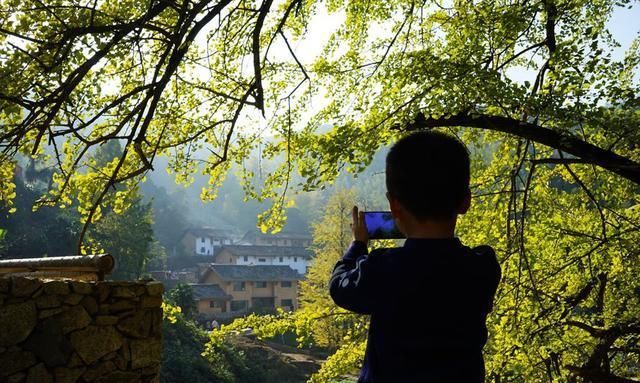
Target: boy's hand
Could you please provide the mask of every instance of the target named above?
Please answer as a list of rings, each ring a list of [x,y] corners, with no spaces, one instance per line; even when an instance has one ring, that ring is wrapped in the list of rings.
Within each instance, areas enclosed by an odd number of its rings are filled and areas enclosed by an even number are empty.
[[[366,246],[368,243],[368,233],[366,225],[364,218],[364,212],[359,212],[358,207],[354,205],[352,212],[352,218],[353,222],[351,226],[352,231],[354,240],[363,242]]]

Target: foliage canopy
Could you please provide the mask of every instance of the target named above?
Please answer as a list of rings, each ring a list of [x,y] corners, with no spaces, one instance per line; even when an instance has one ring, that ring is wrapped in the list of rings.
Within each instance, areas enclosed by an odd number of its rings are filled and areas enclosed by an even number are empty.
[[[9,204],[12,198],[12,157],[19,152],[47,158],[56,168],[54,189],[39,202],[69,205],[76,199],[85,222],[99,219],[101,207],[112,204],[125,206],[133,186],[151,169],[157,155],[169,156],[178,181],[189,184],[198,170],[210,176],[209,186],[202,189],[203,199],[213,199],[232,160],[241,163],[251,149],[262,143],[264,157],[282,156],[284,164],[255,187],[250,170],[245,169],[245,188],[249,197],[273,200],[275,207],[260,217],[266,228],[283,224],[283,211],[293,191],[319,188],[331,182],[342,168],[360,172],[378,148],[403,133],[395,129],[416,120],[410,128],[463,126],[501,132],[556,148],[572,155],[571,162],[596,164],[640,183],[638,160],[638,40],[634,42],[622,59],[613,59],[612,50],[616,45],[605,25],[616,7],[628,5],[630,1],[537,1],[533,2],[487,1],[472,2],[358,1],[190,1],[98,1],[90,4],[77,0],[27,1],[3,0],[1,4],[0,56],[0,144],[2,148],[2,199]],[[312,62],[302,62],[292,44],[309,34],[314,14],[327,11],[344,20]],[[93,149],[115,139],[123,144],[122,156],[98,166]],[[506,136],[468,129],[467,140],[493,142]],[[320,111],[308,117],[309,106],[326,95],[327,99]],[[531,81],[512,81],[508,74],[526,70]],[[128,185],[117,193],[107,193],[116,182]],[[259,111],[268,118],[261,124],[251,112]],[[294,171],[304,178],[298,185],[291,180]],[[329,132],[319,133],[324,123],[334,125]],[[265,127],[274,140],[260,134]]]

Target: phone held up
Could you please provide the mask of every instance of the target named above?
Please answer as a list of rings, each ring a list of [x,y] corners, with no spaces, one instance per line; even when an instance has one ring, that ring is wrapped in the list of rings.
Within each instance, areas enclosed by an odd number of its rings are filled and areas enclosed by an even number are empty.
[[[367,228],[369,239],[400,239],[405,237],[399,230],[397,227],[390,211],[364,211],[364,218]]]

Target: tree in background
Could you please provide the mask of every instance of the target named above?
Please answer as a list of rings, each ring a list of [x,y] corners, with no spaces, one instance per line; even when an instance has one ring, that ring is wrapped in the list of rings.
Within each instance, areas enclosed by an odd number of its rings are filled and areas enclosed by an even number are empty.
[[[185,193],[168,193],[164,187],[155,185],[150,179],[141,185],[141,191],[144,196],[144,200],[150,202],[153,208],[153,230],[154,234],[161,246],[165,248],[168,255],[182,255],[183,251],[181,240],[185,232],[190,226],[188,218],[189,214],[189,208],[185,200]]]
[[[0,253],[4,253],[6,244],[5,242],[6,230],[4,229],[0,229]]]
[[[163,324],[163,349],[160,373],[160,382],[165,383],[185,382],[194,383],[264,383],[274,378],[261,369],[246,356],[243,351],[230,345],[226,345],[214,351],[210,350],[207,355],[203,355],[204,347],[207,337],[206,333],[182,313],[180,309],[165,303],[163,307],[164,311]]]
[[[11,258],[17,258],[51,256],[67,256],[76,254],[78,235],[81,229],[79,222],[80,215],[76,203],[69,206],[44,206],[37,209],[33,209],[35,203],[51,185],[52,174],[51,169],[32,159],[16,177],[16,187],[15,212],[10,214],[5,209],[0,220],[0,225],[5,231],[5,245],[0,250],[2,255]],[[116,267],[111,277],[117,279],[137,279],[142,275],[148,260],[164,255],[164,249],[155,242],[151,231],[152,213],[150,204],[146,204],[138,197],[126,211],[122,206],[109,207],[100,212],[105,216],[90,232],[90,238],[96,248],[110,253],[116,258]],[[120,155],[122,149],[118,141],[110,141],[96,150],[95,161],[96,166],[104,165]],[[121,192],[116,188],[111,192],[116,193]]]
[[[192,319],[193,314],[196,312],[196,302],[193,295],[193,290],[189,284],[179,283],[172,289],[167,293],[167,298],[172,304],[181,308],[181,312],[189,319]]]
[[[151,259],[162,256],[164,252],[162,247],[154,243],[153,230],[153,214],[150,203],[144,203],[139,196],[127,209],[119,213],[110,211],[97,223],[90,233],[90,238],[96,242],[104,251],[113,255],[116,261],[116,266],[110,277],[115,279],[137,279],[143,276],[146,265]]]
[[[14,212],[10,212],[5,208],[0,210],[0,227],[4,232],[4,246],[0,246],[0,255],[9,258],[23,258],[49,256],[63,256],[76,254],[76,247],[80,225],[78,221],[78,217],[72,209],[57,206],[40,208],[34,211],[33,206],[45,191],[51,180],[51,173],[39,163],[31,160],[23,171],[16,175],[14,191],[16,195],[13,206]]]
[[[356,204],[356,192],[352,189],[338,189],[329,198],[323,210],[323,215],[313,226],[313,243],[312,248],[315,255],[310,265],[305,279],[300,282],[300,308],[297,314],[301,317],[318,318],[311,322],[313,343],[319,346],[328,348],[334,351],[341,346],[345,337],[355,329],[356,325],[364,327],[363,321],[355,320],[356,316],[335,306],[328,293],[328,282],[335,263],[339,260],[350,243],[352,239],[350,228],[352,207]]]

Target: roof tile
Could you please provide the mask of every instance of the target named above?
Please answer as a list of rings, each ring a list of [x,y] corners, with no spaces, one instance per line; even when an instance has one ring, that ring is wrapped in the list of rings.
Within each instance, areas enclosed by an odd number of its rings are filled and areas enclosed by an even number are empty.
[[[304,278],[297,271],[288,266],[272,265],[238,265],[216,264],[211,264],[210,269],[217,273],[224,281],[296,281]]]

